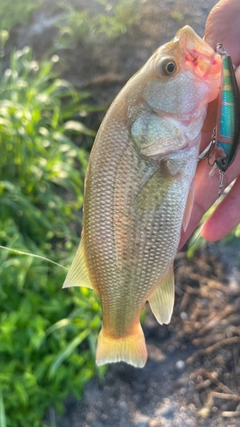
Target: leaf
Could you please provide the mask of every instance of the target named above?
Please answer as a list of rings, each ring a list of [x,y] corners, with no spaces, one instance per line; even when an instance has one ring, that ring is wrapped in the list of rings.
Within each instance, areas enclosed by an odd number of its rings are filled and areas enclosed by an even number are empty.
[[[46,331],[46,335],[49,335],[57,330],[69,325],[70,323],[71,325],[71,320],[67,318],[63,319],[62,319],[49,327]]]
[[[70,120],[72,121],[67,121],[64,126],[65,131],[66,130],[70,130],[81,134],[82,133],[91,136],[95,136],[96,133],[88,128],[83,124],[79,122],[74,121]]]
[[[79,346],[87,337],[90,333],[90,330],[86,329],[81,333],[62,351],[59,354],[50,368],[49,375],[51,379],[55,374],[58,368],[64,360],[65,360],[73,353],[77,346]]]
[[[3,398],[2,391],[0,391],[0,427],[7,427],[6,421],[5,410]]]
[[[91,96],[90,92],[78,92],[67,82],[58,78],[54,70],[54,62],[52,58],[36,62],[31,48],[27,47],[20,51],[12,52],[8,69],[0,71],[0,246],[17,249],[18,253],[0,248],[0,385],[4,400],[0,395],[0,427],[22,427],[42,425],[47,408],[51,405],[62,404],[63,398],[78,389],[75,378],[81,379],[81,390],[89,378],[97,371],[93,357],[90,353],[88,337],[97,335],[98,322],[93,319],[101,313],[99,307],[94,305],[94,296],[84,296],[76,289],[65,293],[61,289],[65,274],[56,265],[48,263],[47,258],[68,265],[78,240],[82,217],[81,212],[83,197],[83,181],[88,159],[88,148],[95,133],[82,123],[88,113],[88,100]],[[0,0],[0,11],[5,3],[9,12],[9,0]],[[30,0],[15,0],[27,8]],[[95,111],[92,97],[89,110]],[[35,257],[28,257],[25,253],[32,253]],[[78,354],[79,344],[82,351]]]

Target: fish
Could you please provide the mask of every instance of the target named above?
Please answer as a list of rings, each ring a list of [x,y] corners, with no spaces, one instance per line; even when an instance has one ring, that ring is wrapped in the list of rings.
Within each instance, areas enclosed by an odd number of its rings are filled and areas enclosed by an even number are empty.
[[[100,296],[103,324],[99,334],[96,352],[96,365],[122,361],[139,368],[144,366],[147,360],[146,342],[140,321],[141,312],[148,300],[153,313],[160,324],[170,322],[174,304],[174,273],[173,264],[179,243],[182,226],[186,228],[189,220],[193,203],[193,180],[197,166],[201,132],[207,109],[208,103],[218,96],[221,70],[221,58],[188,25],[177,32],[173,40],[158,48],[146,63],[125,85],[111,105],[98,131],[91,153],[85,179],[83,226],[80,244],[64,283],[63,287],[81,286],[91,288]]]
[[[240,146],[240,95],[231,58],[220,43],[216,47],[216,51],[222,56],[222,74],[217,119],[216,134],[215,151],[216,165],[221,172],[226,172],[226,171],[235,159],[237,152]]]

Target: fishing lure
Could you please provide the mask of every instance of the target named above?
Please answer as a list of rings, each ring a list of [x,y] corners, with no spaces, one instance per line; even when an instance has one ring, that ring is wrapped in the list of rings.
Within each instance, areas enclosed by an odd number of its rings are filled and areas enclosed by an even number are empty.
[[[238,150],[240,146],[240,96],[231,58],[227,53],[222,44],[216,44],[216,51],[222,58],[222,75],[217,116],[217,124],[213,131],[211,142],[199,156],[199,160],[207,159],[210,166],[214,166],[209,175],[213,175],[217,167],[220,173],[219,188],[219,196],[223,185],[224,174],[235,159]],[[211,162],[213,155],[215,159],[214,162]]]
[[[222,58],[222,78],[218,108],[216,132],[215,153],[215,163],[221,172],[225,173],[234,160],[240,145],[240,140],[239,136],[240,130],[240,98],[239,91],[233,67],[231,58],[221,44],[217,44],[216,48],[216,52],[220,54]]]

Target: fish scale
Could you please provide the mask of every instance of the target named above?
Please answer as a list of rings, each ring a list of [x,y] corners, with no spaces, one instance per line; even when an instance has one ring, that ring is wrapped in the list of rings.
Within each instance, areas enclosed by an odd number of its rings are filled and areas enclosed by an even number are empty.
[[[144,366],[147,358],[146,344],[140,322],[141,312],[147,299],[158,322],[162,324],[170,321],[174,303],[174,285],[173,264],[180,238],[182,224],[186,227],[191,211],[193,199],[193,180],[198,160],[201,130],[205,117],[208,103],[218,95],[221,67],[221,58],[198,37],[190,27],[183,27],[171,42],[159,48],[137,74],[132,77],[114,101],[100,127],[90,157],[85,183],[83,229],[81,242],[63,286],[86,286],[93,289],[100,295],[103,323],[98,340],[96,359],[98,365],[110,362],[124,361],[138,367]]]

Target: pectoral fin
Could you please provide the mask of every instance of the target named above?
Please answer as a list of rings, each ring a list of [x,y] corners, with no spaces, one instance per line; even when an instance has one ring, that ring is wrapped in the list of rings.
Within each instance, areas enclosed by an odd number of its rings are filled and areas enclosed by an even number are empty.
[[[182,223],[184,231],[186,231],[187,227],[188,226],[191,215],[194,199],[194,185],[192,181],[192,183],[189,192],[186,204],[183,220],[183,223]]]
[[[132,126],[131,131],[132,136],[135,142],[138,146],[142,154],[148,157],[163,156],[172,151],[177,150],[183,147],[186,143],[185,137],[181,131],[174,124],[167,120],[153,113],[150,113],[143,116],[139,116],[135,121]]]
[[[174,277],[173,268],[172,266],[159,284],[157,288],[153,294],[149,299],[149,303],[152,311],[158,322],[161,324],[170,322],[173,310],[174,302]]]
[[[76,286],[79,287],[86,287],[92,289],[93,289],[89,276],[88,271],[85,260],[83,243],[83,239],[81,241],[74,259],[69,270],[63,285],[63,288],[72,287]]]

